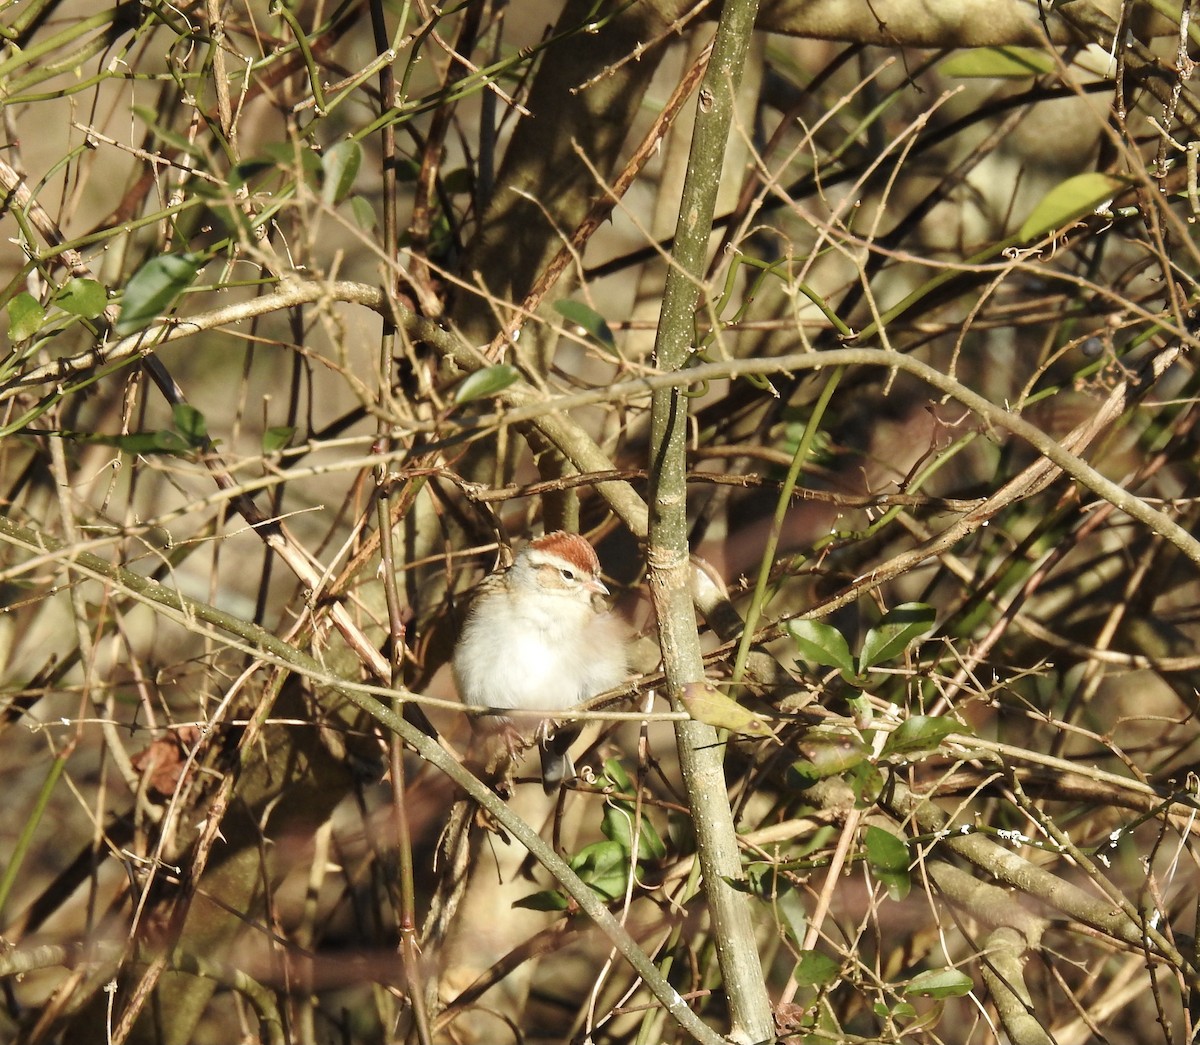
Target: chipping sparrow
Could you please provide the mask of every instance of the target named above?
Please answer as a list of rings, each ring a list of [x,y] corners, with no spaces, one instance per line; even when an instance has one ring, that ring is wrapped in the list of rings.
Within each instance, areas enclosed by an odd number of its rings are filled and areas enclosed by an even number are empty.
[[[468,705],[552,712],[570,709],[617,684],[626,676],[626,630],[600,601],[609,591],[600,579],[600,565],[592,545],[580,535],[557,530],[522,546],[508,570],[488,576],[479,584],[453,655],[452,667],[460,698]],[[567,749],[579,730],[568,727],[549,735],[542,724],[538,731],[543,784],[547,794],[575,774]],[[515,725],[508,719],[487,718],[476,721],[486,729],[512,731]]]

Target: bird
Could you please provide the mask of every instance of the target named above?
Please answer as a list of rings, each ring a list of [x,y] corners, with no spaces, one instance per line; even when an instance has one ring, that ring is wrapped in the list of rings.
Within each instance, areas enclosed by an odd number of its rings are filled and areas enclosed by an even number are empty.
[[[568,749],[580,727],[553,727],[553,712],[569,710],[622,682],[627,673],[627,632],[624,624],[604,602],[610,591],[602,581],[600,562],[591,543],[579,534],[556,530],[523,544],[506,570],[488,575],[477,585],[452,656],[452,670],[460,699],[469,706],[547,712],[537,731],[544,789],[548,795],[576,776]],[[515,750],[511,739],[518,731],[514,720],[501,715],[477,718],[477,731],[508,734],[510,755]]]

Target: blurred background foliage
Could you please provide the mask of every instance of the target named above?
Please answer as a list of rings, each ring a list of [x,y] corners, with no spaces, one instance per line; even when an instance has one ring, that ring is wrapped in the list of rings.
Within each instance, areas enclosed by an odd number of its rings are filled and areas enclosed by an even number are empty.
[[[644,578],[655,330],[715,14],[706,4],[367,0],[332,2],[25,0],[0,9],[0,311],[0,752],[0,1039],[21,1042],[683,1041],[689,1038],[557,883],[508,833],[478,826],[458,868],[445,827],[461,789],[396,737],[373,698],[413,697],[457,753],[470,743],[445,668],[466,591],[513,540],[563,525],[589,533],[639,638],[635,704],[651,718],[590,725],[579,748],[592,773],[557,803],[519,773],[512,808],[559,849],[715,1035],[732,1032],[722,975],[731,945],[710,920],[689,824],[706,799],[681,789]],[[763,3],[740,85],[694,328],[688,511],[710,691],[690,690],[681,707],[730,733],[724,763],[756,935],[740,958],[762,968],[777,1033],[791,1041],[1190,1042],[1196,1033],[1197,609],[1195,343],[1199,126],[1191,0],[830,3]]]

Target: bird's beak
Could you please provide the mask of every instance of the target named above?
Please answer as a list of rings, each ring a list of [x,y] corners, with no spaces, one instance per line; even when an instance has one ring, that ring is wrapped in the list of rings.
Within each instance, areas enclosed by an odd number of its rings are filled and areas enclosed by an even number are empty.
[[[601,581],[599,577],[592,577],[584,585],[585,589],[597,595],[608,596],[610,592],[606,585]]]

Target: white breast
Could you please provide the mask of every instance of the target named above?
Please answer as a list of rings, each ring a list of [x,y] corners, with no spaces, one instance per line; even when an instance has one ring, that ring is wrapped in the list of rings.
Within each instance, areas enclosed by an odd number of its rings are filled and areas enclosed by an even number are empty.
[[[590,606],[571,599],[539,600],[537,606],[523,606],[520,613],[473,612],[466,623],[454,655],[453,668],[461,700],[471,705],[504,708],[524,708],[550,711],[568,709],[618,684],[626,674],[623,628],[610,614],[596,614]]]

